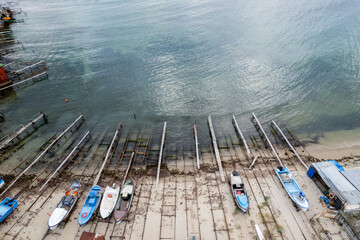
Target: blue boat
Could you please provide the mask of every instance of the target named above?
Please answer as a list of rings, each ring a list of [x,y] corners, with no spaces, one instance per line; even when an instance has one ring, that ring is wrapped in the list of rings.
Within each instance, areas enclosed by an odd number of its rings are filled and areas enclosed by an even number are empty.
[[[291,173],[287,168],[285,165],[277,168],[275,171],[285,189],[290,197],[297,206],[304,211],[308,210],[309,206],[309,203],[305,195],[302,191],[294,178]]]
[[[100,202],[101,196],[101,188],[98,186],[96,185],[92,187],[85,201],[85,203],[83,207],[80,212],[78,221],[80,225],[86,224],[91,218],[98,207]]]
[[[16,197],[14,198],[5,198],[0,204],[0,222],[2,222],[18,205],[18,201],[17,203]]]
[[[249,206],[248,198],[247,194],[246,189],[242,180],[242,179],[237,171],[233,170],[230,175],[230,182],[233,195],[235,201],[237,206],[240,208],[243,213],[244,213],[248,210]]]

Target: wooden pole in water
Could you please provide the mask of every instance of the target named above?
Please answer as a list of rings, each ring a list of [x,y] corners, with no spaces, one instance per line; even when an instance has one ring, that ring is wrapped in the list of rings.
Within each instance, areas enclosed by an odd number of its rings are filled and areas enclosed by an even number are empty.
[[[121,187],[123,186],[127,178],[127,176],[131,167],[132,161],[134,156],[134,152],[132,152],[128,165],[127,169],[122,182]]]
[[[51,143],[36,159],[25,169],[16,177],[13,181],[0,195],[0,197],[11,188],[13,184],[15,184],[18,179],[26,172],[37,162],[45,155],[48,151],[61,137],[65,135],[65,133],[73,127],[79,120],[83,118],[83,115],[81,115],[67,128]]]
[[[234,115],[232,118],[233,118],[233,121],[235,125],[235,128],[241,139],[245,147],[246,151],[248,157],[250,158],[251,153],[246,141],[240,129],[236,119]]]
[[[200,165],[199,160],[200,162],[199,157],[200,159],[199,154],[199,146],[197,132],[196,125],[194,125],[194,132],[195,142],[196,156],[197,164],[197,168],[200,169]]]
[[[160,173],[161,163],[163,151],[163,149],[165,141],[166,131],[166,127],[167,123],[165,121],[164,124],[162,138],[160,149],[160,151],[158,163],[157,173],[156,182],[156,186],[158,185],[159,177]]]
[[[219,171],[222,182],[225,182],[225,178],[223,170],[220,156],[219,152],[216,138],[215,133],[212,122],[210,114],[208,117],[208,121],[211,134],[212,140],[213,145],[216,159],[218,164]]]
[[[253,118],[257,123],[257,124],[262,132],[267,141],[273,152],[279,162],[282,167],[283,165],[283,164],[280,159],[277,153],[269,139],[261,125],[256,116],[254,113],[252,113],[253,117]]]
[[[70,158],[76,150],[80,145],[87,137],[87,136],[91,136],[89,135],[90,131],[88,131],[78,143],[69,154],[59,166],[48,179],[42,186],[39,190],[41,192],[42,190],[48,183],[56,174]]]
[[[289,141],[286,137],[285,135],[275,122],[276,121],[272,121],[272,123],[277,129],[284,139],[288,145],[297,157],[304,167],[308,170],[308,166],[306,165],[298,154],[294,147],[293,147]]]
[[[122,126],[122,125],[120,122],[119,124],[114,135],[110,145],[109,147],[106,155],[102,165],[94,181],[93,186],[97,185],[98,182],[100,178],[102,172],[110,155],[111,150],[120,129]]]

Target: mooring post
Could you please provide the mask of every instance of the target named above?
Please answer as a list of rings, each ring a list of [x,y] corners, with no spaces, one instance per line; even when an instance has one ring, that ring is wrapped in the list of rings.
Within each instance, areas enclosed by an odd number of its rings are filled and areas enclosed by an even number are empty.
[[[165,142],[166,131],[166,127],[167,123],[165,121],[164,124],[162,137],[160,149],[160,151],[158,163],[157,173],[156,182],[156,186],[158,186],[160,172],[161,164],[162,157],[164,144]]]
[[[242,141],[244,146],[245,146],[246,152],[248,157],[250,158],[251,153],[246,141],[240,129],[236,119],[234,115],[232,118],[233,118],[233,123],[234,121],[235,128]]]
[[[214,129],[213,126],[211,118],[211,117],[209,114],[208,121],[213,145],[216,159],[218,164],[219,171],[222,182],[225,182],[225,178],[222,166],[220,155],[218,148],[217,142]]]
[[[253,118],[256,122],[258,126],[265,138],[271,148],[273,152],[280,164],[280,166],[283,166],[283,164],[278,155],[272,144],[269,139],[261,125],[256,116],[254,113],[252,113],[253,117]]]
[[[200,159],[199,154],[199,146],[197,132],[196,125],[194,125],[194,132],[195,142],[196,156],[197,164],[197,168],[200,169],[200,165],[199,160],[200,162],[199,157]]]
[[[69,126],[53,141],[38,157],[26,168],[16,177],[13,181],[0,195],[0,197],[12,187],[21,176],[25,174],[30,168],[44,156],[52,146],[58,142],[60,138],[64,136],[66,132],[70,129],[81,119],[83,119],[83,115],[81,115]]]
[[[282,136],[283,137],[287,144],[291,149],[302,164],[308,171],[308,167],[301,158],[298,154],[294,147],[292,145],[286,137],[285,135],[275,122],[276,121],[272,121],[271,123],[278,131]]]
[[[98,182],[101,176],[101,174],[103,170],[110,155],[110,153],[112,149],[112,147],[122,126],[122,125],[120,122],[116,130],[110,145],[108,149],[107,153],[105,157],[102,165],[94,181],[93,186],[97,185]]]

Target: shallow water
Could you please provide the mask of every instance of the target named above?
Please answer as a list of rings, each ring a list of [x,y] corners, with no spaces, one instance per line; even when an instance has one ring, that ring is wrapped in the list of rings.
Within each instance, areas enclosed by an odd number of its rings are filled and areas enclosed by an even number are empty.
[[[272,118],[281,125],[289,127],[297,134],[322,134],[327,131],[360,128],[360,73],[360,2],[343,0],[290,1],[282,0],[272,1],[260,0],[252,1],[232,0],[224,2],[211,0],[199,1],[188,0],[158,1],[151,0],[117,1],[75,1],[23,0],[17,5],[27,12],[24,23],[11,25],[14,37],[22,42],[26,50],[15,55],[24,61],[46,60],[50,79],[17,91],[16,95],[0,99],[0,111],[6,115],[7,121],[3,128],[9,130],[24,122],[38,111],[44,111],[49,117],[47,131],[52,133],[75,119],[80,112],[85,115],[87,127],[98,131],[115,130],[119,120],[129,129],[155,126],[156,131],[161,132],[163,121],[167,121],[172,142],[184,142],[192,136],[192,125],[196,122],[199,126],[199,135],[208,137],[206,122],[207,116],[211,113],[217,131],[222,134],[233,133],[230,116],[235,115],[246,133],[254,130],[249,120],[252,111],[256,113],[261,122],[268,123]]]

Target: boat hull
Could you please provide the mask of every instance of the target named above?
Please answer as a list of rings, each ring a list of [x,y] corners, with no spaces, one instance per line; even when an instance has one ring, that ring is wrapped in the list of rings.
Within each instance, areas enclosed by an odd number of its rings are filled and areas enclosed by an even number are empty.
[[[5,198],[0,204],[0,222],[2,222],[7,216],[11,214],[18,205],[18,203],[16,199],[12,198]]]
[[[126,181],[126,182],[122,187],[122,188],[121,192],[123,192],[123,191],[127,184],[128,185],[132,186],[132,190],[133,188],[131,195],[127,200],[123,200],[123,199],[120,192],[120,194],[115,208],[114,214],[114,218],[117,224],[120,224],[126,217],[131,207],[132,202],[134,194],[135,187],[133,182],[132,179],[130,179]]]
[[[235,202],[238,208],[244,213],[246,213],[249,207],[248,197],[247,194],[246,189],[240,176],[239,173],[234,170],[233,170],[231,174],[230,175],[230,181],[231,189],[234,199]]]
[[[91,218],[97,209],[99,205],[101,196],[101,189],[100,187],[96,185],[97,186],[92,187],[86,199],[82,209],[81,210],[79,215],[78,222],[81,225],[83,225],[87,223]]]
[[[309,207],[309,203],[306,197],[303,193],[296,181],[289,170],[285,166],[281,168],[280,167],[275,170],[276,173],[279,179],[292,201],[303,211],[307,211]]]
[[[120,187],[115,188],[107,186],[102,199],[100,206],[100,214],[103,219],[107,218],[110,216],[114,209],[116,205],[117,200],[119,195]]]

